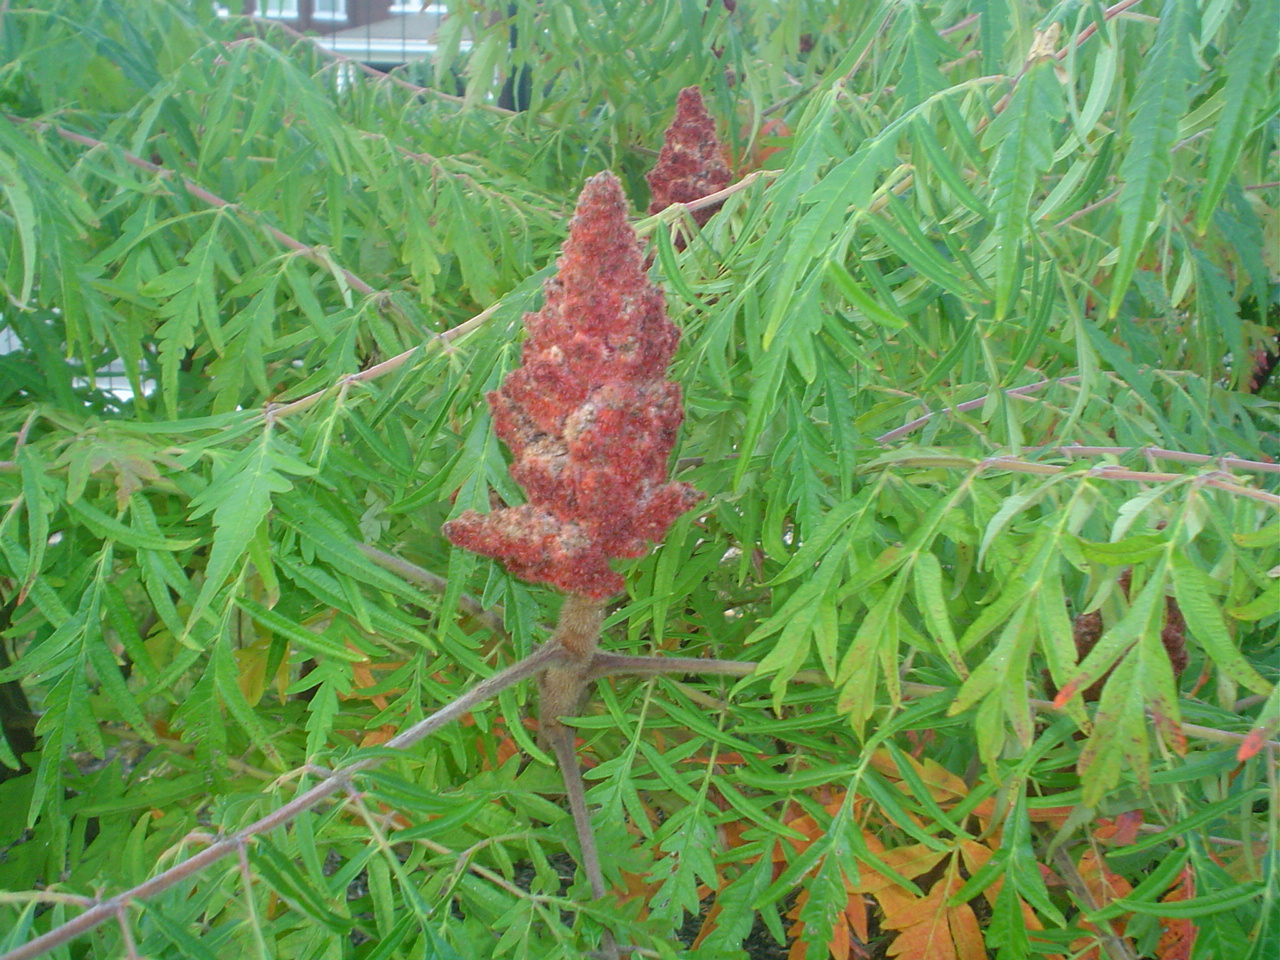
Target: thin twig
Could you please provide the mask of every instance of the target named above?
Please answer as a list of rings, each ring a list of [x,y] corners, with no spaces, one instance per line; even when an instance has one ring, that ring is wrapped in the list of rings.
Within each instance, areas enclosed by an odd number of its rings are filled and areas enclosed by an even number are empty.
[[[131,727],[106,724],[100,727],[102,732],[114,736],[121,741],[146,747],[161,746],[174,753],[181,755],[188,755],[195,752],[197,745],[174,739],[156,736],[151,740],[145,740],[138,736]],[[222,761],[228,769],[243,775],[266,782],[276,780],[278,775],[254,766],[233,757],[224,757]]]
[[[1122,0],[1103,12],[1103,20],[1112,20],[1131,7],[1136,5],[1142,0]],[[1080,32],[1075,39],[1075,47],[1079,47],[1097,32],[1097,23],[1091,23]],[[1069,50],[1065,48],[1057,53],[1058,60],[1066,59]]]
[[[453,341],[473,332],[489,320],[504,303],[500,299],[485,310],[464,322],[431,337],[428,341],[367,369],[341,378],[334,384],[294,401],[277,406],[269,405],[265,415],[277,418],[293,415],[309,408],[336,388],[355,383],[366,382],[398,369],[419,351],[428,346],[437,344],[447,348]],[[636,226],[637,235],[652,232],[659,224],[680,217],[682,209],[695,210],[721,202],[726,198],[747,188],[759,178],[776,176],[781,171],[771,170],[756,171],[722,190],[685,204],[673,204],[660,213],[639,222]]]
[[[74,938],[119,915],[130,902],[154,896],[240,849],[249,838],[271,831],[341,790],[349,789],[355,774],[378,767],[385,757],[369,757],[326,774],[316,785],[243,829],[216,841],[204,850],[147,881],[89,908],[85,913],[1,956],[0,960],[29,960]],[[405,749],[518,682],[565,661],[564,651],[556,644],[546,644],[526,658],[474,686],[457,699],[387,742],[385,749]],[[755,674],[757,664],[734,661],[707,661],[696,658],[637,658],[597,653],[601,668],[611,664],[621,673],[682,673],[697,672],[746,677]],[[1233,745],[1244,741],[1245,735],[1183,722],[1180,727],[1188,737]],[[948,688],[904,681],[901,692],[910,699],[946,692]],[[828,684],[830,679],[818,671],[802,671],[792,680]],[[1037,711],[1054,711],[1052,702],[1031,698],[1029,705]],[[1265,747],[1280,750],[1280,742],[1266,741]],[[604,675],[595,670],[593,660],[592,676]]]
[[[408,561],[367,544],[358,544],[357,548],[367,557],[380,566],[432,592],[443,594],[447,588],[447,582],[444,578]],[[501,607],[487,609],[474,597],[463,593],[458,600],[458,607],[490,629],[495,635],[505,640],[511,640],[504,626],[504,614]]]
[[[1044,476],[1056,475],[1069,470],[1065,466],[1028,461],[1012,455],[999,455],[981,459],[945,454],[923,454],[874,464],[871,469],[885,469],[892,466],[944,467],[984,471],[995,469]],[[1208,486],[1275,506],[1280,506],[1280,495],[1244,486],[1233,481],[1224,479],[1217,473],[1194,475],[1167,472],[1141,471],[1099,464],[1088,471],[1087,476],[1104,480],[1135,481],[1150,483],[1170,483],[1182,481]]]
[[[293,401],[280,405],[268,404],[264,411],[264,416],[278,419],[304,411],[334,390],[351,384],[367,382],[398,369],[417,353],[429,346],[438,345],[446,349],[456,340],[480,327],[490,319],[502,305],[503,301],[499,300],[485,310],[469,319],[445,331],[435,334],[425,342],[357,373],[346,375],[333,384]]]
[[[1018,84],[1026,74],[1033,61],[1041,57],[1028,56],[1017,76],[1010,78],[1013,86],[992,109],[995,114],[1002,113],[1009,103]],[[1103,21],[1110,21],[1142,0],[1123,0],[1103,12]],[[1077,49],[1097,31],[1096,23],[1091,23],[1074,38],[1074,45]],[[1069,54],[1072,40],[1048,56],[1060,61],[1065,60]],[[989,123],[987,118],[982,119],[976,132],[981,133]]]
[[[1053,857],[1065,882],[1083,906],[1090,912],[1098,910],[1102,905],[1097,902],[1065,849],[1060,846],[1053,850]],[[1100,945],[1113,960],[1139,960],[1128,941],[1119,937],[1112,932],[1107,921],[1095,925],[1096,937]]]
[[[1228,456],[1218,457],[1150,446],[1138,447],[1117,447],[1072,444],[1051,449],[1068,458],[1113,455],[1119,457],[1137,453],[1150,458],[1197,464],[1214,463],[1224,470],[1235,469],[1260,472],[1280,473],[1280,463],[1269,463]]]
[[[426,152],[416,152],[398,144],[393,144],[387,136],[373,132],[365,132],[366,138],[381,140],[401,155],[414,162],[425,165],[446,176],[465,183],[482,196],[498,200],[563,221],[569,219],[570,215],[565,210],[555,210],[539,206],[496,189],[488,188],[471,175],[450,169],[443,159]],[[450,159],[457,160],[456,155]]]
[[[139,955],[130,925],[125,907],[122,905],[117,912],[117,918],[126,950],[126,957],[130,960],[139,960]]]
[[[1166,472],[1142,471],[1104,465],[1098,465],[1088,470],[1088,476],[1107,480],[1167,483],[1186,481],[1211,487],[1280,507],[1280,495],[1248,487],[1213,474],[1193,475]],[[981,470],[1000,469],[1039,475],[1054,475],[1064,472],[1069,468],[1064,466],[1031,462],[1012,456],[994,456],[977,462],[973,465]]]
[[[564,735],[552,735],[547,738],[557,759],[579,842],[580,852],[579,861],[588,879],[593,899],[601,900],[607,892],[600,863],[598,850],[585,797],[585,788],[578,762],[573,736],[571,732]]]
[[[40,408],[35,406],[27,416],[17,434],[14,445],[14,453],[15,459],[11,460],[0,461],[0,472],[16,472],[18,468],[16,457],[18,453],[25,444],[31,427],[39,414]]]
[[[9,891],[0,891],[0,903],[23,903],[34,902],[42,904],[66,904],[86,908],[94,906],[95,902],[93,898],[45,889]]]
[[[681,218],[684,211],[693,211],[720,204],[727,198],[750,187],[755,181],[763,177],[774,178],[781,174],[783,170],[764,169],[753,172],[720,190],[695,200],[682,203],[673,203],[658,213],[639,221],[634,228],[637,236],[646,236],[661,226]]]
[[[981,17],[981,13],[974,13],[964,18],[951,26],[942,29],[938,31],[940,36],[947,36],[953,33],[961,30],[979,21]]]
[[[691,674],[745,677],[753,675],[758,665],[752,662],[684,657],[649,656],[629,656],[597,652],[587,673],[590,679],[598,679],[608,676],[620,675],[651,676],[670,674]],[[794,679],[823,683],[828,682],[824,676],[816,672],[807,672],[803,679],[798,673]]]
[[[1118,188],[1117,190],[1095,202],[1084,207],[1074,212],[1068,216],[1057,222],[1056,226],[1061,227],[1102,207],[1116,201],[1119,197],[1121,192]]]
[[[590,674],[595,679],[608,675],[621,674],[652,676],[670,674],[693,674],[734,676],[741,678],[754,676],[758,664],[742,661],[704,660],[697,658],[663,657],[634,657],[600,653],[593,659]],[[1184,722],[1178,725],[1183,734],[1189,738],[1236,747],[1245,740],[1248,735]],[[914,682],[902,682],[902,694],[909,699],[917,699],[945,692],[955,692],[951,688]],[[789,680],[820,685],[831,685],[830,677],[820,671],[806,670],[792,675]],[[1027,702],[1034,711],[1045,713],[1062,713],[1051,701],[1030,697]],[[1280,741],[1267,741],[1265,746],[1280,749]]]
[[[51,131],[67,141],[96,149],[101,148],[116,152],[128,164],[166,179],[176,180],[193,196],[213,208],[230,210],[250,220],[257,220],[258,225],[283,246],[298,253],[310,261],[329,270],[336,270],[350,287],[365,296],[377,295],[378,291],[352,272],[337,265],[323,248],[308,245],[264,221],[261,214],[250,211],[205,189],[198,184],[170,169],[151,162],[104,141],[71,131],[51,123],[12,116],[7,116],[9,120],[17,124],[30,124],[38,129]]]
[[[1138,826],[1138,831],[1149,835],[1169,835],[1172,842],[1181,836],[1175,833],[1173,829],[1162,824],[1144,823]],[[1222,846],[1241,847],[1246,845],[1245,841],[1233,838],[1222,837],[1213,835],[1205,835],[1201,838],[1207,842]]]
[[[1070,444],[1046,449],[1068,458],[1114,455],[1119,456],[1140,453],[1150,458],[1197,464],[1215,464],[1224,472],[1232,469],[1280,474],[1280,464],[1262,462],[1235,457],[1199,454],[1156,447],[1119,447]],[[876,442],[884,446],[920,428],[939,415],[952,415],[980,408],[988,402],[990,394],[928,413],[877,437]],[[1166,482],[1188,478],[1185,474],[1141,472],[1101,464],[1091,470],[1091,475],[1109,479],[1146,480],[1156,482]],[[1199,482],[1268,503],[1280,504],[1280,496],[1249,488],[1209,475],[1197,478]],[[984,466],[1018,464],[1009,468],[1023,472],[1046,474],[1061,472],[1067,468],[1059,465],[1032,463],[1007,456],[997,456],[983,461]],[[1003,391],[1006,396],[1016,397],[1032,395],[1052,385],[1079,382],[1079,375],[1040,381]]]
[[[484,325],[505,303],[500,299],[480,313],[449,329],[433,335],[427,341],[364,370],[341,377],[334,383],[296,400],[281,404],[268,403],[261,414],[268,419],[278,419],[305,411],[335,390],[352,384],[367,382],[399,369],[420,351],[435,345],[448,349],[452,343]],[[759,170],[719,191],[689,203],[673,204],[660,213],[639,222],[636,226],[637,235],[642,235],[653,231],[661,224],[679,217],[684,209],[691,211],[722,202],[726,198],[746,189],[760,178],[777,176],[781,170]],[[124,157],[132,164],[135,160],[145,168],[172,176],[172,172],[124,152]],[[15,461],[0,461],[0,472],[12,472],[16,467]],[[298,252],[310,249],[287,235],[282,234]],[[51,128],[72,138],[81,138],[79,134],[71,134],[56,127]],[[208,194],[224,206],[235,206]],[[103,142],[82,138],[95,144],[106,146]],[[332,266],[328,260],[322,260],[323,265]],[[348,276],[348,281],[354,288],[356,284]],[[9,118],[18,122],[21,118]]]
[[[913,420],[902,426],[876,437],[876,442],[882,445],[886,445],[922,427],[935,417],[942,415],[951,415],[981,408],[989,400],[989,394],[979,398],[926,414]],[[1058,384],[1078,382],[1081,378],[1077,375],[1059,378],[1048,379],[1019,387],[1007,389],[1003,392],[1009,396],[1027,396],[1039,392],[1047,387]]]
[[[79,916],[0,956],[0,960],[29,960],[71,940],[114,918],[133,901],[148,899],[195,875],[206,867],[236,852],[252,837],[274,830],[338,792],[349,788],[356,774],[376,768],[386,759],[384,755],[356,761],[325,775],[319,782],[287,803],[235,833],[222,837],[198,853],[155,876],[113,897],[100,901]],[[544,645],[520,661],[479,683],[455,700],[387,742],[382,749],[401,750],[410,746],[511,686],[540,672],[562,658],[562,652],[556,647]]]

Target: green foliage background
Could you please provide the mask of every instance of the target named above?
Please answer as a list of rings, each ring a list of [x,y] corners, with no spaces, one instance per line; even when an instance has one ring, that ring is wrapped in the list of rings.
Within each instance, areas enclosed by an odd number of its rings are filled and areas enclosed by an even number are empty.
[[[761,661],[762,680],[613,682],[581,725],[606,868],[617,887],[642,877],[647,901],[583,905],[585,881],[563,885],[555,859],[573,836],[555,775],[523,726],[523,689],[361,779],[362,800],[322,807],[248,846],[246,857],[137,905],[131,934],[147,956],[581,957],[607,919],[655,957],[739,958],[753,922],[785,941],[783,913],[802,888],[810,956],[823,955],[848,878],[873,861],[860,831],[942,845],[976,832],[974,823],[887,788],[868,757],[936,733],[924,752],[999,803],[1008,845],[965,895],[1003,878],[1049,928],[1032,949],[1012,899],[985,924],[992,957],[1063,951],[1081,932],[1079,907],[1024,865],[1087,843],[1091,818],[1137,808],[1160,826],[1118,864],[1131,878],[1187,861],[1196,876],[1197,957],[1245,957],[1278,937],[1274,752],[1238,765],[1230,735],[1280,725],[1276,654],[1280,610],[1279,407],[1246,389],[1256,351],[1275,344],[1279,231],[1277,9],[1270,0],[1136,3],[848,2],[517,2],[514,53],[504,4],[457,3],[437,60],[377,81],[274,28],[163,0],[45,0],[0,11],[0,344],[0,597],[9,612],[0,681],[19,681],[38,716],[29,771],[0,784],[0,948],[17,946],[81,908],[25,891],[116,892],[200,847],[190,833],[232,831],[292,797],[305,764],[336,766],[387,727],[402,728],[542,639],[559,601],[444,541],[439,524],[462,509],[519,500],[482,398],[518,360],[522,312],[537,307],[583,179],[613,168],[644,210],[645,180],[680,87],[700,84],[734,157],[763,170],[681,251],[670,242],[674,212],[639,222],[684,341],[671,375],[685,386],[687,416],[677,473],[710,495],[649,557],[628,566],[628,592],[609,619],[608,646]],[[796,804],[830,825],[826,836],[775,877],[770,857]],[[722,899],[722,923],[694,950],[674,938],[706,885]],[[1159,639],[1166,595],[1185,613],[1190,668],[1175,678]],[[1047,678],[1084,687],[1108,675],[1100,702],[1035,713]],[[446,579],[442,593],[402,580],[359,551],[362,543],[395,553]],[[532,109],[514,116],[492,106],[510,70],[532,66]],[[1108,632],[1078,665],[1071,617],[1100,609]],[[458,607],[464,593],[501,610],[510,643]],[[1065,805],[1078,811],[1057,836],[1038,833],[1027,811]],[[121,956],[121,928],[104,926],[74,956]],[[813,793],[823,784],[848,791],[850,807],[832,820]],[[1061,58],[1027,57],[1037,36],[1056,28]],[[1151,914],[1132,908],[1134,942],[1154,944]],[[133,392],[126,400],[96,372],[115,363]],[[1229,735],[1181,742],[1181,722]],[[800,670],[822,671],[831,687],[789,682]],[[499,759],[504,736],[536,759]],[[741,820],[746,842],[728,846],[723,826]]]

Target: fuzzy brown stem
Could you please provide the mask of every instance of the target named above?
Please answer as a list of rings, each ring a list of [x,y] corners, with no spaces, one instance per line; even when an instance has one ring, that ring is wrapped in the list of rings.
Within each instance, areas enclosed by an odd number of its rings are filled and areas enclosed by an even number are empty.
[[[1106,905],[1097,901],[1088,886],[1080,875],[1071,857],[1061,846],[1054,850],[1053,859],[1067,885],[1085,908],[1089,911],[1095,911]],[[1127,940],[1117,935],[1111,930],[1109,921],[1103,920],[1095,925],[1097,943],[1112,960],[1138,960],[1137,956]]]
[[[597,651],[603,620],[604,603],[581,595],[571,594],[566,596],[560,611],[558,623],[550,642],[559,644],[574,658],[582,662],[586,661]]]
[[[589,881],[593,899],[600,900],[605,896],[606,889],[585,794],[585,785],[577,759],[574,730],[557,722],[553,730],[546,731],[545,736],[556,756],[580,847],[580,863]],[[602,955],[608,960],[617,960],[619,954],[612,934],[606,928],[602,944]]]
[[[539,682],[539,720],[544,742],[550,745],[554,731],[564,729],[558,718],[564,716],[577,716],[582,712],[593,677],[591,669],[598,652],[598,645],[603,619],[603,602],[570,593],[563,602],[556,630],[546,646],[558,648],[562,655],[561,664],[550,667],[541,675]]]
[[[561,722],[560,717],[578,715],[585,705],[590,685],[593,681],[592,666],[599,654],[598,645],[603,619],[604,603],[571,593],[562,605],[556,630],[547,645],[560,649],[563,658],[562,665],[549,667],[539,678],[539,714],[541,739],[555,752],[580,847],[580,864],[588,879],[594,900],[604,898],[606,890],[576,751],[574,730]],[[606,929],[602,952],[606,958],[616,958],[618,954],[612,935]]]
[[[561,770],[566,794],[578,836],[581,853],[580,861],[590,883],[593,898],[600,900],[605,894],[606,890],[585,795],[585,786],[578,763],[572,729],[558,724],[556,730],[547,734],[548,743],[554,752]]]

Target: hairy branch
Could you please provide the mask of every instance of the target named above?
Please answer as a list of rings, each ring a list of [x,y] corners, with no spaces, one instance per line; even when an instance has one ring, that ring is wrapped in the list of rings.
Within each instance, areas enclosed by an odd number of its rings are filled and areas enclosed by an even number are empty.
[[[1074,895],[1089,912],[1094,912],[1107,904],[1098,903],[1065,849],[1060,846],[1053,850],[1053,858],[1061,875]],[[1108,921],[1101,921],[1095,928],[1098,943],[1112,960],[1140,960],[1128,941],[1112,932]]]
[[[1275,506],[1280,506],[1280,495],[1242,485],[1222,478],[1219,472],[1198,475],[1164,472],[1134,470],[1118,466],[1097,465],[1087,471],[1087,477],[1116,481],[1137,481],[1147,483],[1171,483],[1182,481],[1208,486]],[[1011,455],[999,455],[981,459],[945,454],[922,454],[873,465],[875,469],[883,469],[889,466],[944,467],[982,471],[1001,470],[1044,476],[1057,475],[1070,469],[1061,465],[1033,462]]]
[[[988,401],[989,395],[984,395],[974,400],[968,401],[936,411],[932,411],[875,438],[876,442],[882,445],[887,445],[922,427],[935,417],[943,415],[952,415],[982,408]],[[1080,376],[1047,379],[1019,387],[1007,389],[1003,392],[1010,397],[1028,396],[1054,385],[1080,381]]]
[[[425,342],[364,370],[343,377],[333,384],[293,401],[278,405],[269,404],[264,411],[265,416],[277,419],[299,413],[311,407],[328,394],[347,385],[366,382],[395,371],[428,346],[439,345],[446,349],[454,341],[476,330],[490,319],[503,304],[501,299],[485,310],[466,321],[432,336]]]
[[[133,901],[148,899],[193,876],[214,863],[237,852],[251,838],[274,830],[338,792],[349,789],[356,774],[381,766],[384,756],[361,759],[326,774],[318,783],[272,812],[234,833],[220,838],[198,853],[140,884],[115,896],[99,901],[79,916],[0,956],[0,960],[29,960],[65,943],[120,915]],[[562,649],[548,643],[532,652],[529,656],[481,682],[449,704],[401,733],[385,744],[385,748],[404,750],[515,684],[544,670],[563,659]]]
[[[306,244],[263,220],[260,214],[252,212],[205,189],[198,184],[168,168],[158,165],[111,144],[43,121],[34,121],[8,115],[10,121],[19,124],[30,124],[38,129],[51,131],[67,141],[96,149],[100,148],[115,152],[128,164],[166,179],[171,179],[181,184],[189,194],[215,209],[228,209],[263,228],[269,235],[283,246],[298,253],[316,265],[339,274],[350,287],[365,296],[379,295],[378,291],[352,272],[335,264],[326,249]]]
[[[90,907],[80,916],[1,956],[0,960],[30,960],[118,916],[132,902],[154,896],[239,850],[249,839],[280,827],[338,792],[350,789],[356,774],[380,766],[384,756],[359,760],[326,774],[317,784],[276,810],[235,833],[219,838],[204,850],[147,881]],[[584,663],[553,639],[519,662],[481,682],[453,702],[399,734],[385,745],[389,749],[405,749],[524,679],[572,661],[584,682],[614,675],[700,674],[745,677],[755,674],[756,663],[676,657],[635,657],[593,652]],[[567,740],[554,736],[549,740],[561,768],[582,851],[584,869],[597,899],[604,894],[603,881],[571,737]],[[1239,745],[1247,735],[1182,722],[1180,728],[1187,737],[1227,745]],[[946,692],[946,687],[904,681],[901,692],[910,699]],[[803,671],[790,678],[794,681],[827,684],[831,681],[820,671]],[[1038,712],[1056,712],[1050,700],[1030,699],[1030,706]],[[88,903],[84,898],[55,895],[70,903]],[[1265,746],[1280,750],[1280,741],[1266,741]],[[571,781],[576,773],[578,797]]]
[[[442,577],[399,557],[363,543],[357,545],[357,549],[376,564],[431,592],[442,594],[446,591],[447,581]],[[499,638],[511,640],[505,628],[503,611],[500,607],[486,608],[474,596],[463,594],[457,599],[459,608],[492,631]]]
[[[1214,464],[1223,470],[1235,469],[1249,471],[1280,474],[1280,463],[1270,463],[1227,456],[1217,457],[1149,446],[1139,447],[1125,447],[1093,446],[1073,444],[1051,448],[1065,457],[1124,456],[1131,454],[1140,454],[1149,458],[1196,464]]]

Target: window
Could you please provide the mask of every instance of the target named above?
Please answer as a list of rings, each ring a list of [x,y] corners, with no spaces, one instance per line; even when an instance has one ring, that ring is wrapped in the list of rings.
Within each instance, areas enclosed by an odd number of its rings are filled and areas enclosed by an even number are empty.
[[[313,0],[313,19],[327,21],[346,21],[348,17],[346,0]]]
[[[298,7],[298,0],[257,0],[258,15],[265,17],[283,19],[297,19],[299,14]]]

